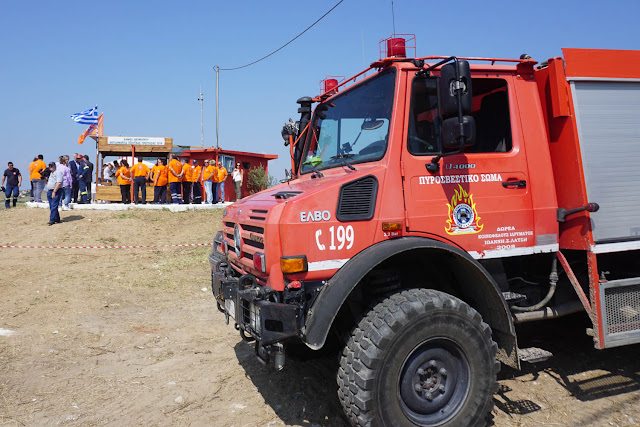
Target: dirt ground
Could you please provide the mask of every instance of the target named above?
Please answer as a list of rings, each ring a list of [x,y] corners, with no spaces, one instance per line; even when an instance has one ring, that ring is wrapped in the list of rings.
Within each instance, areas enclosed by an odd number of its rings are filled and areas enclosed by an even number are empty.
[[[302,362],[289,359],[284,370],[277,373],[257,362],[253,350],[215,308],[209,285],[208,246],[180,248],[97,249],[0,249],[2,264],[0,283],[0,425],[62,425],[237,426],[346,426],[336,394],[332,362],[322,359]],[[500,374],[500,391],[495,396],[494,422],[496,426],[634,426],[640,424],[640,368],[639,345],[597,352],[583,330],[588,326],[581,315],[570,319],[527,326],[520,331],[521,346],[533,345],[554,351],[555,357],[535,365],[526,365],[521,372],[504,369]],[[63,223],[47,227],[48,210],[20,207],[0,212],[0,245],[131,245],[208,243],[220,225],[221,210],[175,213],[164,211],[137,211],[115,212],[83,211],[62,212]]]

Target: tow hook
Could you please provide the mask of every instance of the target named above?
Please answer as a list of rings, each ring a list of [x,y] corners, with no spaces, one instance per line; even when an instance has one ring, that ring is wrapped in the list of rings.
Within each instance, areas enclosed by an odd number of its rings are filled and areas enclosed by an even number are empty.
[[[272,354],[275,369],[279,371],[284,368],[285,360],[284,345],[281,343],[277,343],[266,346],[261,345],[260,342],[256,341],[255,348],[256,356],[259,362],[265,365],[270,362]]]

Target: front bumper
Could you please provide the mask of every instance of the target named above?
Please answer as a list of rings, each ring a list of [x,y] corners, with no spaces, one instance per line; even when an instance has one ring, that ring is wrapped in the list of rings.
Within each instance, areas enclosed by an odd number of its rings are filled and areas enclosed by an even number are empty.
[[[249,274],[238,276],[229,265],[225,256],[215,252],[215,244],[214,251],[209,256],[209,262],[212,273],[212,290],[220,311],[224,312],[228,319],[233,318],[238,327],[262,345],[266,345],[283,341],[300,335],[301,308],[294,305],[280,303],[278,293],[270,288],[258,285],[255,277]]]

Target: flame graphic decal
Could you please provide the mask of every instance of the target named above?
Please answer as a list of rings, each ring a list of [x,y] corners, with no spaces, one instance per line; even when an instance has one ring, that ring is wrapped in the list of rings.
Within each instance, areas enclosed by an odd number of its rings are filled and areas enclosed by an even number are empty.
[[[448,215],[447,224],[444,229],[449,235],[466,234],[473,234],[481,232],[484,225],[480,223],[481,218],[478,214],[475,203],[473,201],[473,195],[466,192],[459,183],[459,189],[455,190],[448,207]]]

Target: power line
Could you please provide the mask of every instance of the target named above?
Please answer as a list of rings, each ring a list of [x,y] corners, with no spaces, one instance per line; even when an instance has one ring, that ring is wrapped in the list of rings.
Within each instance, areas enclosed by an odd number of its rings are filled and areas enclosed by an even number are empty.
[[[257,60],[242,66],[231,68],[219,68],[219,70],[228,71],[236,70],[248,67],[257,63],[271,56],[290,44],[305,33],[323,19],[339,5],[345,0],[341,0],[322,16],[312,24],[303,31],[296,36],[285,44],[273,51],[267,55]]]

